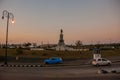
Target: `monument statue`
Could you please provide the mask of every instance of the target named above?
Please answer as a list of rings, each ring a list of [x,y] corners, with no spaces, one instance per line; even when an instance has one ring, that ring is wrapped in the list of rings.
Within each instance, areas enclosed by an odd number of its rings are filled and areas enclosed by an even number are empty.
[[[58,45],[60,46],[64,46],[65,44],[64,43],[63,34],[63,30],[61,29],[59,42]]]

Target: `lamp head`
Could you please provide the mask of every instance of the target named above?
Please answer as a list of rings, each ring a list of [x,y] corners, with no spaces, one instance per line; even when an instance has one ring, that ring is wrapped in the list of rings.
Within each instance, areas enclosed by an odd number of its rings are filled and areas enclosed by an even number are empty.
[[[4,16],[2,16],[2,19],[4,19]]]
[[[11,22],[11,23],[15,23],[14,18],[15,17],[12,17]]]

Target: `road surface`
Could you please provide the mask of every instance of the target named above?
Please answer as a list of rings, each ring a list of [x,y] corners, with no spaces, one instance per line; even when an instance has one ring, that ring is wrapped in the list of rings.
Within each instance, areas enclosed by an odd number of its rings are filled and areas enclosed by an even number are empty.
[[[110,70],[115,69],[120,70],[120,66],[119,63],[117,63],[110,66],[94,67],[95,66],[87,65],[71,66],[54,66],[54,65],[50,67],[0,67],[0,80],[120,80],[120,74],[112,73],[103,74],[99,74],[97,73],[100,68],[110,71]]]

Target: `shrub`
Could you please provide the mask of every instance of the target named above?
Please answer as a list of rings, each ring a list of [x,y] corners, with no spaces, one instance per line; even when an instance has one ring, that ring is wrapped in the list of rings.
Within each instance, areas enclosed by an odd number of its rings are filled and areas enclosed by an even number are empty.
[[[37,52],[32,52],[32,55],[35,55],[36,53]]]
[[[17,51],[16,55],[20,55],[23,54],[23,49],[19,49],[21,48],[17,49],[16,48],[16,53]]]

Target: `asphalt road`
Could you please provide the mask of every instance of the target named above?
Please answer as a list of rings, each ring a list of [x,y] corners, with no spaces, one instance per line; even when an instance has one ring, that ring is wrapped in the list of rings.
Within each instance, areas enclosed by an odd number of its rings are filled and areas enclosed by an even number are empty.
[[[103,74],[99,74],[97,73],[100,68],[104,69],[108,71],[113,70],[113,69],[120,70],[120,63],[116,63],[111,66],[107,66],[95,67],[90,65],[86,65],[72,66],[56,66],[54,65],[50,67],[0,67],[0,80],[120,80],[120,74],[112,73]]]

